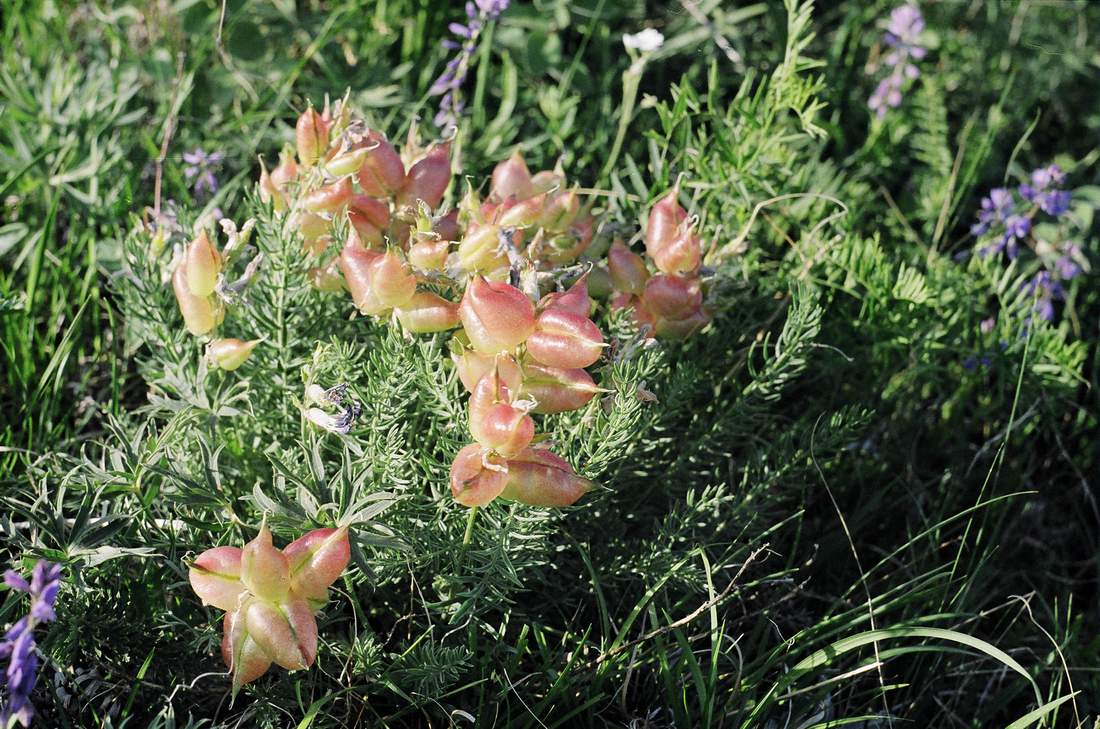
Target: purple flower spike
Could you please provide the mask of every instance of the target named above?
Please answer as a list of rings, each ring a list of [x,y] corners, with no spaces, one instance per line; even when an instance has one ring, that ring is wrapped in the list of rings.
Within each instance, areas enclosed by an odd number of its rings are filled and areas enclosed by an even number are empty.
[[[460,43],[453,39],[446,39],[441,42],[445,49],[459,53],[446,64],[445,70],[433,83],[429,90],[429,96],[441,96],[438,111],[433,119],[438,127],[448,127],[456,124],[464,106],[461,96],[461,90],[469,71],[469,65],[476,50],[481,32],[488,22],[497,18],[509,5],[510,0],[475,0],[464,5],[467,20],[465,24],[453,22],[448,27],[452,34],[465,42]]]
[[[0,726],[8,727],[16,724],[29,727],[35,713],[30,698],[37,680],[38,660],[33,630],[37,623],[55,620],[54,608],[60,583],[61,570],[60,565],[39,561],[33,570],[30,582],[12,570],[4,574],[4,582],[13,589],[28,593],[31,598],[31,607],[28,615],[19,619],[5,634],[0,646],[0,659],[8,662],[7,668],[0,676],[0,689],[5,689],[6,697],[0,708]]]
[[[905,4],[894,9],[891,13],[887,28],[883,37],[883,43],[891,49],[883,58],[884,64],[891,69],[890,74],[880,81],[874,92],[868,101],[868,105],[878,118],[884,118],[889,108],[899,108],[903,99],[903,85],[905,81],[919,78],[920,72],[914,61],[919,61],[926,56],[927,49],[920,45],[920,37],[925,27],[924,19],[918,7],[912,4]]]
[[[186,152],[181,156],[188,166],[184,168],[184,174],[187,179],[192,181],[193,194],[198,198],[212,196],[219,188],[219,183],[215,174],[224,159],[224,154],[217,152],[207,153],[199,148],[191,152]]]

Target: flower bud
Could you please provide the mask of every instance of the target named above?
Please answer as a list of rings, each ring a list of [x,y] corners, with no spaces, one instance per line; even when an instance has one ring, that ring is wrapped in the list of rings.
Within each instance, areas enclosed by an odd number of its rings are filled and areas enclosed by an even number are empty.
[[[251,593],[262,600],[281,601],[286,598],[290,588],[290,579],[289,564],[285,555],[273,546],[271,533],[263,523],[256,537],[242,548],[241,563],[241,582]]]
[[[348,204],[352,198],[354,194],[350,178],[343,178],[338,181],[321,187],[308,193],[303,200],[303,204],[306,209],[314,213],[323,212],[333,212]]]
[[[576,475],[571,466],[565,460],[545,449],[529,448],[517,456],[507,460],[508,471],[505,486],[499,494],[500,498],[516,501],[534,506],[559,507],[572,505],[586,492],[594,486],[592,482]]]
[[[249,357],[255,347],[261,340],[244,341],[234,338],[216,339],[208,344],[206,350],[207,361],[214,367],[223,369],[227,371],[233,371],[240,367]]]
[[[408,264],[392,250],[387,250],[382,256],[376,259],[371,268],[371,285],[374,296],[386,309],[404,306],[410,302],[416,292],[417,281]]]
[[[172,279],[174,293],[186,327],[193,336],[200,336],[209,333],[221,322],[224,312],[219,302],[209,296],[204,297],[193,294],[187,284],[186,262],[181,262],[174,272]]]
[[[451,178],[451,171],[449,159],[449,142],[433,147],[427,154],[410,168],[398,199],[398,206],[415,205],[417,200],[422,200],[432,209],[439,207]]]
[[[687,213],[679,204],[677,200],[679,191],[677,187],[655,203],[651,208],[645,233],[646,252],[652,257],[656,257],[656,252],[663,248],[676,237],[681,226],[687,219]]]
[[[354,149],[346,150],[335,155],[325,163],[325,171],[331,178],[340,178],[347,177],[359,171],[368,155],[368,149],[361,147]]]
[[[702,306],[702,291],[698,278],[688,278],[660,274],[654,276],[647,281],[642,298],[645,307],[658,318],[681,320],[693,315]]]
[[[530,172],[518,149],[508,159],[497,164],[493,171],[490,190],[490,196],[496,200],[502,201],[512,198],[516,200],[526,200],[536,194]]]
[[[485,505],[502,492],[508,477],[507,467],[503,458],[489,453],[481,446],[475,443],[466,446],[459,451],[451,465],[450,474],[450,483],[453,496],[461,504],[472,507]]]
[[[301,114],[296,124],[296,138],[298,157],[305,166],[312,166],[327,153],[329,142],[329,130],[330,124],[316,111],[310,106],[306,111]]]
[[[311,600],[325,601],[327,594],[327,588],[337,580],[346,567],[350,559],[350,545],[347,528],[333,529],[315,529],[286,546],[283,551],[288,561],[291,577],[291,588],[294,594]]]
[[[540,308],[545,311],[552,308],[570,313],[578,316],[587,318],[591,310],[591,301],[588,295],[588,288],[589,272],[585,272],[566,292],[556,292],[548,294],[540,301]]]
[[[500,249],[500,228],[492,224],[475,224],[468,228],[466,234],[459,243],[457,251],[458,262],[462,269],[467,271],[484,273],[493,271],[507,265],[507,257]]]
[[[506,283],[490,282],[481,276],[476,276],[468,284],[459,309],[464,329],[474,349],[487,354],[493,354],[512,349],[527,339],[534,330],[535,316],[533,303],[520,290]]]
[[[556,308],[550,308],[541,313],[537,320],[535,330],[526,341],[528,354],[540,363],[548,366],[569,369],[586,367],[597,361],[603,352],[603,337],[597,326],[585,316],[580,316],[568,310]]]
[[[365,194],[377,198],[388,198],[398,193],[405,181],[405,170],[399,154],[391,144],[378,132],[372,131],[368,133],[366,148],[368,153],[359,172],[358,181]]]
[[[383,255],[376,251],[369,251],[357,244],[349,242],[342,250],[338,259],[338,265],[357,308],[363,313],[369,315],[378,315],[384,313],[388,308],[381,303],[374,294],[372,286],[372,270],[374,262]]]
[[[438,240],[426,239],[413,243],[408,252],[408,261],[413,267],[425,271],[440,271],[444,270],[449,253],[450,242],[446,240]]]
[[[344,290],[344,281],[339,270],[338,259],[334,259],[324,266],[312,267],[307,272],[307,276],[310,283],[316,290],[326,293],[335,293]]]
[[[188,288],[192,294],[202,297],[208,296],[214,292],[222,266],[222,257],[211,242],[204,229],[188,246],[185,256]]]
[[[471,433],[477,442],[491,451],[507,457],[517,454],[529,445],[535,433],[534,421],[523,408],[512,404],[514,394],[495,368],[483,376],[472,393],[469,406],[469,425]]]
[[[533,413],[550,414],[576,410],[587,404],[597,392],[601,391],[587,371],[583,369],[565,369],[548,367],[534,363],[526,363],[523,368],[522,398],[534,401]]]
[[[460,322],[458,312],[458,305],[430,292],[417,292],[408,303],[396,309],[397,316],[403,327],[408,331],[414,333],[427,333],[444,331],[457,327]]]
[[[637,254],[632,251],[619,240],[614,240],[608,254],[608,268],[613,286],[617,291],[629,294],[639,295],[643,292],[645,284],[649,277],[649,272],[643,259]]]

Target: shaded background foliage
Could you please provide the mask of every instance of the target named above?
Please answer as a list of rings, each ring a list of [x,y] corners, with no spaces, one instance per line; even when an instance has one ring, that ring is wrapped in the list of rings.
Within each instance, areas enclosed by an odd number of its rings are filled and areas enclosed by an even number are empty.
[[[901,107],[877,125],[867,108],[888,3],[824,3],[800,29],[780,3],[529,2],[512,6],[478,50],[458,146],[459,171],[479,178],[516,146],[535,168],[562,160],[571,177],[601,191],[608,218],[635,230],[649,202],[681,176],[704,230],[722,246],[744,237],[745,251],[720,266],[716,324],[682,347],[659,348],[601,373],[616,391],[603,407],[561,417],[556,429],[569,458],[606,487],[564,513],[500,506],[482,512],[472,548],[459,552],[466,516],[443,491],[448,460],[464,439],[458,388],[435,339],[410,342],[384,329],[344,320],[341,302],[308,297],[291,261],[296,243],[255,208],[256,154],[275,155],[305,102],[344,92],[378,126],[400,139],[415,114],[429,124],[436,100],[425,93],[447,58],[439,43],[462,8],[424,1],[57,3],[5,2],[0,72],[0,304],[3,528],[7,561],[39,555],[65,562],[69,580],[43,647],[51,660],[36,701],[48,726],[287,726],[311,715],[312,726],[463,724],[467,713],[488,725],[821,726],[846,717],[885,727],[887,714],[931,726],[1001,726],[1074,690],[1080,694],[1044,718],[1048,725],[1087,724],[1096,713],[1096,405],[1098,300],[1092,274],[1077,279],[1053,325],[1026,326],[1025,265],[953,257],[973,245],[967,229],[984,192],[1055,160],[1069,172],[1082,245],[1093,259],[1100,9],[1089,2],[925,4],[930,50]],[[263,510],[284,542],[312,523],[359,511],[353,570],[322,623],[323,657],[312,672],[267,678],[230,708],[215,652],[216,625],[185,587],[184,559],[209,545],[245,539]],[[156,162],[166,135],[162,199],[176,201],[186,224],[215,207],[238,220],[258,213],[270,280],[231,323],[264,334],[273,310],[289,317],[285,347],[260,349],[247,379],[202,373],[153,260],[131,234],[134,213],[153,203]],[[368,413],[347,443],[299,429],[294,408],[304,374],[320,382],[350,381]],[[658,26],[667,42],[645,68],[638,109],[617,164],[603,172],[621,113],[622,33]],[[194,200],[181,153],[197,148],[224,153],[218,194]],[[873,628],[902,631],[825,661],[815,651]],[[911,632],[945,627],[987,642],[963,647]],[[981,650],[995,644],[1022,665],[1036,687]],[[641,382],[660,402],[645,407],[630,395]],[[9,622],[19,602],[7,592],[0,616]],[[312,325],[331,321],[319,342]]]

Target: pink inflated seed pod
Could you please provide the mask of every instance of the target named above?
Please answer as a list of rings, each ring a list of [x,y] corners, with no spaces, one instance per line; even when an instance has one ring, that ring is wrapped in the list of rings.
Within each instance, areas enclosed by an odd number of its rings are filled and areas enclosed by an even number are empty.
[[[452,494],[459,503],[469,507],[482,506],[488,503],[503,491],[508,477],[506,461],[501,457],[492,455],[477,443],[466,445],[459,451],[452,463],[450,470],[450,483]]]
[[[481,353],[492,354],[513,349],[529,337],[535,326],[535,313],[533,304],[522,291],[506,283],[489,281],[481,276],[476,276],[468,284],[459,309],[459,313],[466,333],[473,348]]]
[[[222,257],[210,240],[204,229],[189,244],[185,253],[187,284],[189,291],[196,296],[205,297],[214,293],[223,262]]]
[[[423,201],[431,210],[439,207],[451,178],[451,169],[449,159],[449,142],[432,147],[425,156],[410,167],[406,176],[405,183],[397,199],[398,206],[414,206],[419,201]]]
[[[577,475],[565,460],[545,449],[529,448],[517,456],[507,460],[508,471],[505,486],[499,494],[500,498],[516,501],[534,506],[561,507],[572,505],[585,493],[593,487],[592,482]]]
[[[549,367],[530,362],[523,366],[523,382],[520,397],[534,402],[532,412],[540,414],[551,414],[576,410],[586,405],[600,390],[587,370],[581,369],[566,369]]]
[[[388,198],[398,194],[405,182],[405,170],[400,156],[394,147],[377,131],[369,131],[364,147],[369,151],[358,174],[358,181],[365,194],[377,198]]]
[[[490,195],[494,200],[502,201],[512,198],[516,200],[525,200],[535,195],[535,190],[529,170],[518,149],[507,159],[497,164],[492,173]]]
[[[329,145],[329,132],[330,124],[311,106],[299,116],[296,125],[296,139],[298,156],[303,165],[311,166],[326,155]]]
[[[646,251],[651,257],[655,257],[655,252],[667,245],[678,233],[681,227],[687,219],[687,213],[678,203],[678,188],[675,188],[654,204],[650,211],[645,236]]]
[[[447,300],[434,293],[428,292],[417,292],[408,303],[396,309],[396,313],[399,321],[406,330],[415,333],[428,333],[445,331],[457,327],[460,323],[457,304]]]
[[[540,363],[548,366],[569,369],[587,367],[598,360],[603,351],[603,337],[598,327],[585,316],[580,316],[566,309],[550,308],[540,314],[537,320],[535,330],[526,341],[528,354]]]
[[[649,277],[649,272],[642,257],[632,251],[619,240],[614,240],[608,254],[608,270],[615,290],[628,294],[639,295],[643,292],[645,284]]]
[[[186,264],[181,262],[177,267],[172,277],[173,289],[186,328],[193,336],[201,336],[209,333],[215,329],[221,320],[223,308],[209,296],[204,297],[193,294],[188,287],[186,269]]]
[[[373,294],[380,304],[387,309],[404,306],[411,301],[416,292],[417,280],[407,262],[391,249],[375,260],[371,268],[371,287]]]
[[[348,243],[342,250],[337,260],[338,265],[357,308],[363,313],[369,315],[378,315],[385,312],[386,308],[374,294],[372,286],[372,265],[382,254],[376,251],[370,251],[355,243]]]

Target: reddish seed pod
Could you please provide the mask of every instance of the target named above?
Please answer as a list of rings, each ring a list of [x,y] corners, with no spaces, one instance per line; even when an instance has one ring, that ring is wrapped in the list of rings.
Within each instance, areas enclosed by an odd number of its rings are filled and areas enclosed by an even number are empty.
[[[298,167],[295,161],[293,152],[288,148],[284,148],[280,154],[279,163],[270,173],[271,182],[280,190],[284,190],[289,183],[295,181],[298,175]]]
[[[327,153],[329,142],[329,129],[330,125],[317,111],[310,107],[300,115],[296,125],[296,138],[298,157],[305,166],[312,166]]]
[[[654,204],[650,211],[645,236],[646,251],[652,257],[656,257],[656,252],[665,247],[678,233],[680,227],[687,220],[687,213],[678,203],[678,188],[675,188]]]
[[[534,506],[561,507],[572,505],[585,493],[593,487],[593,482],[576,475],[571,466],[565,460],[545,449],[529,448],[522,453],[508,460],[508,473],[504,488],[499,494],[500,498],[516,501]]]
[[[668,339],[685,339],[698,331],[711,321],[711,316],[705,309],[700,308],[685,318],[677,320],[669,319],[657,319],[655,323],[655,329],[657,336]]]
[[[405,182],[397,201],[399,206],[415,206],[418,200],[424,202],[431,210],[439,207],[451,178],[451,169],[449,159],[449,142],[434,147],[421,159],[410,167]]]
[[[501,457],[492,455],[481,446],[475,443],[466,446],[459,451],[451,465],[450,474],[450,483],[453,496],[460,503],[468,507],[482,506],[488,503],[503,491],[508,477],[506,461]]]
[[[526,341],[528,354],[538,362],[547,366],[569,369],[586,367],[596,362],[602,354],[603,337],[597,326],[585,316],[580,316],[565,309],[551,308],[539,315],[535,330]]]
[[[185,254],[187,285],[190,292],[196,296],[205,297],[214,293],[219,275],[222,267],[222,257],[203,230],[188,246]]]
[[[431,230],[438,236],[440,240],[447,241],[455,241],[459,239],[460,231],[458,223],[459,211],[455,209],[436,219]]]
[[[287,545],[283,550],[289,564],[291,575],[291,588],[296,595],[313,600],[325,600],[327,596],[327,588],[342,574],[350,559],[350,544],[346,528],[335,529],[330,528],[314,530]]]
[[[189,573],[189,580],[193,590],[200,598],[204,605],[211,605],[223,610],[234,610],[238,607],[242,593],[248,592],[240,580],[242,550],[236,547],[224,546],[207,550],[194,560]]]
[[[534,174],[531,179],[534,194],[546,193],[559,188],[563,185],[565,181],[562,175],[553,171],[545,170]]]
[[[459,309],[459,313],[466,333],[473,348],[481,353],[494,354],[512,349],[527,339],[534,330],[535,322],[534,306],[522,291],[506,283],[487,281],[483,276],[476,276],[468,284]]]
[[[380,315],[388,309],[375,296],[372,287],[372,265],[382,254],[376,251],[370,251],[357,244],[349,242],[342,250],[338,259],[338,265],[357,308],[363,313],[369,315]]]
[[[446,240],[433,240],[427,239],[415,243],[409,248],[408,255],[409,263],[416,268],[426,271],[442,271],[445,267],[449,251],[450,242]]]
[[[681,226],[675,236],[662,246],[654,246],[649,252],[657,267],[662,273],[676,275],[690,275],[695,273],[701,264],[702,248],[699,238],[687,224]]]
[[[650,274],[641,256],[632,251],[619,240],[614,240],[608,254],[608,268],[613,286],[617,291],[629,294],[640,295],[643,291]]]
[[[452,352],[451,356],[460,379],[467,391],[472,392],[480,380],[495,367],[498,375],[511,392],[519,392],[523,382],[524,373],[514,358],[510,355],[505,354],[495,355],[482,354],[471,349],[465,349],[461,352]]]
[[[507,457],[518,453],[529,445],[534,435],[535,429],[533,420],[525,410],[512,404],[516,391],[510,389],[495,366],[491,371],[483,376],[474,389],[469,402],[469,426],[474,439],[487,449]]]
[[[503,201],[512,198],[516,200],[525,200],[535,195],[536,193],[529,170],[518,149],[508,159],[497,164],[493,171],[491,180],[490,195],[494,200]]]
[[[368,151],[358,175],[358,180],[365,194],[377,198],[388,198],[398,194],[405,182],[405,170],[398,151],[377,131],[369,131],[365,147]]]
[[[417,281],[415,276],[406,262],[392,250],[387,250],[382,256],[376,259],[371,268],[371,285],[374,296],[386,309],[404,306],[411,301],[416,292]]]
[[[589,272],[585,272],[567,291],[547,294],[540,302],[540,309],[544,311],[552,308],[568,312],[575,315],[587,318],[591,310],[591,302],[588,293]]]
[[[658,318],[678,320],[687,318],[699,310],[702,304],[702,293],[699,279],[660,274],[650,278],[646,285],[642,298],[645,307]]]
[[[444,331],[457,327],[460,323],[457,304],[430,292],[417,292],[409,302],[396,310],[397,316],[403,327],[407,330],[414,333],[427,333]]]
[[[344,290],[344,281],[339,268],[338,259],[334,259],[324,266],[313,267],[308,270],[307,275],[311,285],[319,291],[327,293],[335,293]]]
[[[351,200],[354,194],[350,178],[345,178],[321,187],[307,194],[303,200],[304,207],[313,213],[324,212],[333,212],[348,204]]]
[[[508,201],[500,204],[495,210],[497,224],[505,228],[511,228],[516,227],[523,228],[535,225],[543,215],[545,200],[544,196],[536,196],[519,201]]]
[[[233,371],[239,368],[250,356],[254,348],[259,344],[261,340],[244,341],[236,338],[225,338],[212,341],[206,348],[206,357],[211,366],[229,371]]]
[[[500,249],[500,228],[492,224],[471,224],[466,234],[459,243],[457,251],[458,264],[466,271],[485,273],[493,271],[507,265],[507,259]]]
[[[526,363],[523,368],[524,378],[520,397],[536,402],[532,412],[540,414],[549,414],[573,411],[585,406],[600,389],[585,369],[565,369],[548,367],[534,363]]]
[[[580,208],[579,198],[575,190],[564,190],[548,195],[545,205],[539,220],[540,226],[550,231],[565,231],[576,217]]]
[[[261,157],[260,159],[261,173],[258,188],[260,198],[263,203],[270,203],[276,212],[281,212],[287,208],[287,201],[285,196],[279,189],[273,181]]]
[[[359,147],[335,154],[325,164],[325,171],[328,176],[334,178],[341,178],[357,173],[360,169],[368,154],[367,148]]]
[[[255,538],[242,548],[241,565],[241,582],[251,593],[262,600],[281,601],[287,597],[290,589],[290,569],[286,556],[273,546],[272,535],[265,525],[261,525],[260,531]]]
[[[191,292],[187,284],[186,263],[181,263],[172,276],[173,290],[184,321],[185,326],[192,335],[197,336],[208,334],[221,322],[224,311],[220,305],[209,296],[205,297],[197,296]]]

